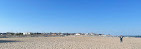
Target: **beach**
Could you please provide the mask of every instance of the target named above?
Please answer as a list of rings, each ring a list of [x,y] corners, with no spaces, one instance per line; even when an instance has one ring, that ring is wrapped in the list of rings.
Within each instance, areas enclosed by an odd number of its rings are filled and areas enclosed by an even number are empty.
[[[140,44],[141,46],[141,38],[123,38],[123,43],[120,43],[120,41],[118,37],[89,37],[85,36],[87,37],[80,36],[74,37],[76,36],[72,37],[74,36],[67,36],[65,37],[25,37],[21,38],[23,37],[19,38],[0,38],[0,49],[139,49],[141,48]]]

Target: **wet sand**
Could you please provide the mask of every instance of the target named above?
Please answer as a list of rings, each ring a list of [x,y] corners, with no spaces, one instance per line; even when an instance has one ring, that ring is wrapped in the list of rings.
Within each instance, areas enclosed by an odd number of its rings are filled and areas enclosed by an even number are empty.
[[[123,43],[120,43],[120,42],[119,38],[115,37],[28,37],[24,38],[0,38],[0,49],[141,49],[141,38],[125,38],[123,39]]]

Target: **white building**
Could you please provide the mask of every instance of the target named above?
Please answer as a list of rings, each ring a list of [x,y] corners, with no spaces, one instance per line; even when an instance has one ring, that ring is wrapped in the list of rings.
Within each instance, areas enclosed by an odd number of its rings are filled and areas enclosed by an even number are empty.
[[[78,33],[77,33],[74,35],[82,35]]]
[[[23,33],[23,35],[30,35],[32,33],[28,32],[27,33]]]

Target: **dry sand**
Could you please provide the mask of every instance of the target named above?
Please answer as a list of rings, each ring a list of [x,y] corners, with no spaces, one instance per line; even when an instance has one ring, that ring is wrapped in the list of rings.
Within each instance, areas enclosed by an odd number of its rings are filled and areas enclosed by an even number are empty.
[[[119,38],[115,37],[29,37],[27,38],[0,38],[0,49],[141,49],[141,38],[124,38],[124,39],[123,43],[120,43]]]

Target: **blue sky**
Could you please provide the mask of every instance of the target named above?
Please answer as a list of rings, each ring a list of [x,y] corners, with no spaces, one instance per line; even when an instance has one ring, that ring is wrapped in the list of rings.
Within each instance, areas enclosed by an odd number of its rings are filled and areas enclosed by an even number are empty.
[[[141,1],[137,0],[0,0],[0,32],[40,32],[74,32],[78,33],[79,32],[84,33],[88,33],[90,32],[107,34],[118,35],[141,35],[141,22],[140,24],[141,18]]]

